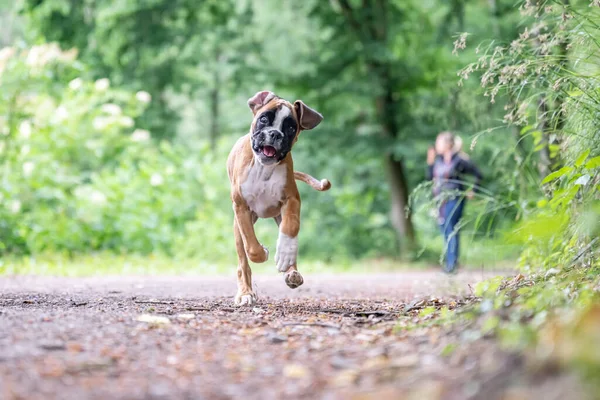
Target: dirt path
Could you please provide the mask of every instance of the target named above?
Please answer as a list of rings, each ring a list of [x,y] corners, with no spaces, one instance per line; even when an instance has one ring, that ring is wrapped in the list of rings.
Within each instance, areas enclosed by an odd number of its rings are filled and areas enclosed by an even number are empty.
[[[232,298],[236,290],[233,278],[205,277],[114,277],[90,278],[0,277],[0,399],[283,399],[411,398],[418,399],[492,399],[507,393],[531,393],[531,385],[520,372],[520,357],[502,352],[492,343],[467,330],[446,332],[436,325],[409,330],[404,327],[420,320],[416,316],[424,306],[445,304],[453,309],[468,300],[469,286],[485,277],[482,273],[462,273],[453,278],[431,271],[392,274],[305,276],[305,285],[295,291],[289,290],[279,276],[255,276],[260,301],[256,307],[234,308]],[[549,389],[558,394],[569,384],[556,379]],[[544,380],[536,387],[546,387]]]

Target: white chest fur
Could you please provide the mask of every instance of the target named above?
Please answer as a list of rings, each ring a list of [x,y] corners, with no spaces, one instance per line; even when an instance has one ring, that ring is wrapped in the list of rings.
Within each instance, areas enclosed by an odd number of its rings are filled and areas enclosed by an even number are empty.
[[[287,172],[286,165],[265,166],[255,162],[250,168],[246,179],[241,186],[241,192],[249,208],[261,218],[267,217],[266,213],[271,208],[278,206],[283,199],[284,189],[287,178]]]

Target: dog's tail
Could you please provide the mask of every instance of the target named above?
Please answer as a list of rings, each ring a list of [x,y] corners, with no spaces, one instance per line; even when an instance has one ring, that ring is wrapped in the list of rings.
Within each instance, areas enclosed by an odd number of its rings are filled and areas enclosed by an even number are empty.
[[[326,179],[319,180],[305,173],[297,171],[294,171],[294,178],[303,182],[309,185],[313,188],[318,191],[326,191],[330,189],[331,185],[330,181]]]

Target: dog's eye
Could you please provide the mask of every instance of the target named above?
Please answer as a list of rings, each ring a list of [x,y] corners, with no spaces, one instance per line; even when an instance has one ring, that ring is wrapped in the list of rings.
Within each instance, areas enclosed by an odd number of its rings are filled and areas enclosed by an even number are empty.
[[[259,122],[264,124],[268,123],[268,119],[267,116],[264,115],[260,117]]]
[[[287,127],[287,129],[290,134],[293,133],[295,133],[295,127],[291,125]]]

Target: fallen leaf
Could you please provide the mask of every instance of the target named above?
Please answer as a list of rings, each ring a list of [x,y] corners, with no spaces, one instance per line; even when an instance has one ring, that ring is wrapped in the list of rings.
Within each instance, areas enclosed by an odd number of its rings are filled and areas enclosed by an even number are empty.
[[[353,338],[357,341],[361,341],[364,342],[371,343],[377,340],[378,337],[373,335],[368,335],[364,333],[359,333]]]
[[[147,323],[151,325],[161,326],[162,325],[168,325],[172,322],[168,318],[160,316],[149,315],[147,314],[143,314],[137,318],[137,321]]]
[[[255,335],[261,331],[261,328],[244,328],[239,330],[238,329],[238,334],[241,335]]]
[[[363,362],[363,369],[368,370],[376,370],[381,369],[389,365],[390,363],[389,359],[387,357],[383,356],[378,356],[380,357],[376,357],[368,359],[364,364]]]
[[[66,347],[69,352],[76,353],[81,352],[83,351],[83,347],[81,344],[73,342],[69,342]]]
[[[309,375],[309,372],[307,368],[301,365],[297,364],[289,364],[285,366],[284,365],[283,372],[284,376],[288,378],[299,379],[303,378]]]
[[[334,376],[331,382],[334,386],[340,387],[349,386],[353,385],[357,380],[359,375],[358,371],[348,369],[350,370],[345,370],[341,372]]]
[[[393,359],[391,362],[391,366],[397,368],[407,368],[415,366],[419,363],[419,357],[414,354],[410,354],[412,355],[407,355],[397,358]]]

